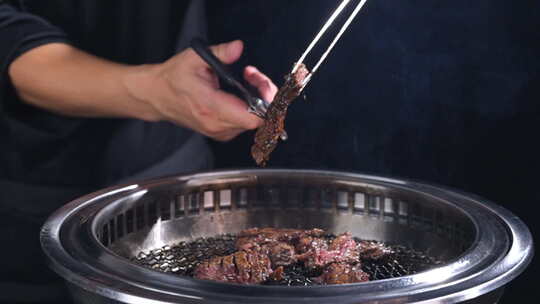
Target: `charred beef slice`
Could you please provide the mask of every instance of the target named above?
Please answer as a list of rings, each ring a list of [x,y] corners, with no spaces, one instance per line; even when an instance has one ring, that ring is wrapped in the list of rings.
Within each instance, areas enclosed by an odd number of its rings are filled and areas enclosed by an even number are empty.
[[[385,257],[392,253],[392,250],[385,245],[378,242],[370,241],[358,241],[358,250],[361,258],[364,259],[377,260]]]
[[[263,125],[256,132],[254,145],[251,150],[252,156],[259,166],[265,166],[271,153],[276,147],[280,137],[285,132],[285,120],[288,108],[294,99],[300,95],[304,85],[304,79],[308,76],[309,72],[304,64],[302,63],[294,74],[290,74],[285,77],[285,84],[281,87],[277,93],[266,114],[266,118]]]
[[[359,263],[355,265],[344,263],[332,263],[325,268],[322,275],[314,279],[317,282],[321,284],[331,285],[338,284],[344,284],[364,282],[369,281],[369,275],[362,270]]]
[[[307,230],[285,229],[264,228],[262,229],[256,228],[245,230],[240,233],[236,243],[237,250],[256,251],[269,256],[273,268],[280,266],[285,266],[297,263],[296,252],[294,245],[302,238],[314,236],[321,236],[325,231],[318,229]]]
[[[300,261],[303,261],[305,266],[312,269],[321,268],[333,263],[357,263],[359,260],[359,250],[357,245],[350,233],[345,233],[338,236],[333,240],[328,243],[327,240],[320,238],[304,238],[299,241],[297,248],[299,254],[296,258]]]
[[[194,277],[199,279],[223,282],[245,284],[258,284],[264,282],[269,278],[273,271],[271,267],[271,262],[268,256],[255,251],[251,252],[239,251],[231,255],[220,257],[215,257],[202,263],[196,267]]]
[[[369,280],[369,276],[361,270],[360,258],[377,259],[389,253],[387,248],[375,242],[362,241],[356,242],[350,233],[343,233],[334,238],[326,236],[324,231],[319,229],[305,230],[265,228],[255,228],[245,230],[239,233],[235,245],[237,252],[228,256],[217,257],[204,261],[196,267],[194,274],[195,278],[224,282],[246,284],[259,284],[264,282],[282,280],[286,277],[285,268],[303,266],[310,273],[314,273],[310,277],[318,276],[313,281],[323,284],[339,284],[363,282]]]
[[[324,231],[320,229],[303,230],[295,229],[258,228],[251,228],[243,231],[239,233],[236,245],[237,249],[246,249],[253,245],[259,245],[276,242],[283,242],[291,244],[296,243],[301,238],[311,236],[316,237],[320,237],[324,235]]]

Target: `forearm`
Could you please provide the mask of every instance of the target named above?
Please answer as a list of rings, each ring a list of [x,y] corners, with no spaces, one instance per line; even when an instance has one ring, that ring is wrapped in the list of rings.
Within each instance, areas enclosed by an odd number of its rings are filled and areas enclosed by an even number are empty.
[[[217,77],[203,60],[191,48],[181,52],[161,64],[134,66],[122,65],[98,58],[65,44],[59,43],[52,43],[30,50],[19,57],[9,66],[9,75],[13,84],[22,100],[27,103],[59,114],[80,117],[118,117],[142,119],[149,121],[168,121],[193,130],[218,140],[229,140],[246,130],[257,128],[263,122],[260,118],[248,113],[246,104],[240,99],[219,89]],[[261,96],[271,101],[277,89],[269,78],[253,67],[247,67],[244,76],[247,82],[259,89]],[[239,41],[212,46],[212,51],[227,65],[239,60],[244,45]]]
[[[9,70],[9,75],[13,84],[22,100],[27,103],[63,115],[85,117],[125,117],[149,120],[158,120],[158,115],[152,105],[134,95],[130,88],[144,86],[151,82],[152,66],[131,66],[114,63],[91,55],[65,44],[53,43],[36,48],[22,55],[11,64]]]

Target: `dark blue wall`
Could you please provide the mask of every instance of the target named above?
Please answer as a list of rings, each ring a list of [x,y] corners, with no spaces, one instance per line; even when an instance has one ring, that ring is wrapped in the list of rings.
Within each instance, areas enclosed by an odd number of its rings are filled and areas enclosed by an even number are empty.
[[[280,167],[325,168],[413,178],[446,185],[481,195],[507,207],[526,221],[534,233],[539,231],[536,208],[540,201],[539,173],[540,63],[540,0],[479,0],[429,1],[406,0],[371,0],[306,90],[307,101],[298,100],[291,108],[287,123],[290,140],[280,145],[273,155],[270,165]],[[247,41],[247,55],[243,62],[257,65],[277,82],[287,73],[338,1],[316,0],[260,1],[214,1],[215,17],[214,40],[241,38]],[[215,145],[219,167],[253,166],[248,150],[254,134],[247,134],[231,143]],[[513,284],[504,303],[531,293],[534,274],[532,269]]]

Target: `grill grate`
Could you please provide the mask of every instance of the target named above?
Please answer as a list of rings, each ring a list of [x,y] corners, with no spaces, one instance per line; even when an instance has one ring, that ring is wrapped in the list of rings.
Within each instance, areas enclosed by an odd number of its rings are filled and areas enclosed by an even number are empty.
[[[363,260],[362,265],[362,269],[370,275],[371,280],[379,280],[399,277],[418,273],[440,265],[442,262],[421,252],[399,245],[389,246],[393,252],[383,259],[377,260]]]
[[[212,257],[232,254],[236,251],[235,244],[236,237],[232,233],[209,238],[199,238],[189,242],[181,242],[173,246],[166,246],[147,252],[141,252],[135,257],[126,257],[137,264],[155,270],[178,275],[192,277],[195,267],[201,262]],[[441,262],[421,252],[399,245],[386,245],[392,253],[378,260],[362,259],[362,269],[370,275],[371,280],[379,280],[411,275],[439,265]],[[309,271],[300,264],[296,264],[285,268],[285,279],[277,282],[271,281],[264,283],[270,285],[305,286],[317,285],[310,279],[321,274]]]

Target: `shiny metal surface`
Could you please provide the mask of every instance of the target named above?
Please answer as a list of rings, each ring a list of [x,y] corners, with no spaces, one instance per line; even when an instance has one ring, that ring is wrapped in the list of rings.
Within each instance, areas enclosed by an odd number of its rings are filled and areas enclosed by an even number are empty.
[[[533,254],[532,236],[526,226],[507,210],[479,198],[443,188],[410,181],[339,172],[296,170],[243,170],[205,173],[163,179],[107,189],[76,200],[57,211],[44,226],[41,235],[42,246],[54,270],[68,281],[79,303],[384,303],[487,303],[496,302],[504,285],[521,273],[528,264]],[[167,274],[140,267],[121,257],[188,239],[237,231],[254,226],[267,226],[293,228],[323,228],[335,233],[349,231],[362,238],[401,244],[426,251],[446,262],[440,267],[411,276],[351,285],[306,287],[248,286],[201,281]],[[94,296],[94,302],[80,296],[84,292]]]
[[[302,90],[305,88],[313,76],[324,62],[333,49],[355,18],[365,5],[367,0],[359,0],[359,2],[340,29],[326,50],[312,69],[307,69],[311,71],[303,81]],[[325,23],[321,29],[310,43],[300,58],[293,67],[291,74],[294,74],[298,69],[301,64],[303,64],[305,59],[336,20],[341,14],[350,2],[350,0],[342,0],[341,4],[338,7]]]
[[[263,119],[267,118],[266,117],[266,114],[270,105],[270,103],[260,98],[251,96],[252,97],[246,97],[249,106],[248,108],[248,112],[256,115]]]

